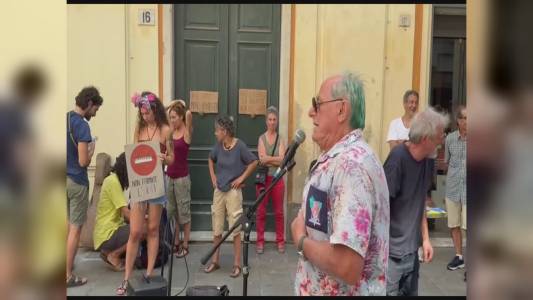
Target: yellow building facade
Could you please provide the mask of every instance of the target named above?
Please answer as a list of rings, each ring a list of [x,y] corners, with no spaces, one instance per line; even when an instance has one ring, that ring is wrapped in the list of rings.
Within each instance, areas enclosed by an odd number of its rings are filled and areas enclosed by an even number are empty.
[[[290,139],[297,128],[301,128],[310,136],[312,124],[307,114],[311,105],[310,100],[318,90],[322,81],[329,76],[348,70],[358,73],[365,82],[366,104],[366,119],[365,138],[383,161],[389,152],[385,139],[390,121],[403,114],[402,97],[405,90],[414,88],[420,91],[420,110],[427,106],[430,64],[431,18],[431,5],[330,5],[326,4],[312,5],[282,4],[280,67],[280,132]],[[168,103],[173,92],[173,74],[172,5],[69,5],[67,12],[67,70],[68,101],[66,109],[73,108],[75,95],[83,86],[92,85],[98,87],[105,100],[103,107],[91,122],[92,134],[98,137],[97,152],[106,152],[114,156],[123,151],[124,144],[131,143],[136,116],[136,111],[131,104],[129,98],[135,91],[150,90],[162,95],[163,103]],[[309,163],[319,155],[319,148],[308,138],[300,148],[296,160],[296,166],[288,176],[287,202],[301,203],[301,190]],[[150,10],[157,15],[154,26],[139,25],[139,13],[143,10]],[[94,173],[94,162],[90,174]]]
[[[302,201],[302,190],[309,164],[318,157],[320,150],[310,138],[313,126],[308,114],[312,98],[318,91],[322,81],[329,76],[349,71],[359,74],[365,83],[366,105],[366,124],[364,135],[383,163],[389,152],[386,137],[390,121],[403,114],[402,95],[408,89],[418,90],[420,95],[420,111],[429,105],[433,16],[433,6],[424,4],[386,5],[281,4],[280,64],[279,73],[279,131],[290,142],[297,128],[304,130],[308,137],[300,147],[295,158],[296,166],[287,174],[285,200],[285,230],[288,238],[290,233],[289,226]],[[66,111],[74,108],[74,96],[86,85],[95,85],[104,97],[104,104],[90,124],[93,135],[98,137],[96,152],[105,152],[115,157],[124,150],[124,145],[132,142],[137,113],[130,101],[130,96],[135,92],[146,90],[155,91],[166,105],[175,93],[174,62],[174,5],[67,5],[67,92]],[[143,11],[149,11],[155,15],[154,25],[140,25],[139,15]],[[191,237],[197,240],[210,239],[210,233],[201,231]],[[95,159],[88,170],[92,190],[95,168]]]

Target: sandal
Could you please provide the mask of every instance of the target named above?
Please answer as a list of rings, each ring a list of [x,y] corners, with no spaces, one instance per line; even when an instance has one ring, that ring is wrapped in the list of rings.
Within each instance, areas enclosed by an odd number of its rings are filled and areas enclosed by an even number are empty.
[[[178,242],[180,243],[174,245],[173,252],[174,253],[178,253],[180,251],[182,242]]]
[[[128,283],[128,280],[123,280],[123,281],[120,286],[116,289],[116,295],[119,296],[126,296]]]
[[[278,244],[278,252],[280,253],[284,253],[285,251],[285,246],[284,244],[280,244],[279,246]]]
[[[142,276],[144,281],[149,284],[151,279],[150,280],[150,275],[148,275],[145,273],[143,273]]]
[[[103,261],[114,271],[117,272],[121,272],[125,270],[124,262],[119,263],[119,265],[117,266],[113,264],[108,260],[106,255],[102,253],[100,253],[100,256]]]
[[[214,262],[212,262],[208,267],[204,269],[205,274],[206,273],[210,273],[220,268],[219,264]]]
[[[113,266],[113,270],[116,272],[121,272],[125,271],[125,265],[124,261],[121,261],[118,266]]]
[[[87,278],[79,277],[73,274],[71,274],[71,276],[67,279],[66,284],[67,288],[70,287],[74,287],[83,285],[87,283]]]
[[[180,248],[176,254],[177,259],[178,258],[182,258],[187,255],[189,254],[189,252],[188,247],[180,246]]]
[[[238,277],[241,273],[241,267],[237,265],[233,266],[233,271],[230,275],[230,277],[234,278]]]
[[[264,252],[264,247],[260,246],[257,246],[256,249],[256,253],[259,254],[263,254]]]

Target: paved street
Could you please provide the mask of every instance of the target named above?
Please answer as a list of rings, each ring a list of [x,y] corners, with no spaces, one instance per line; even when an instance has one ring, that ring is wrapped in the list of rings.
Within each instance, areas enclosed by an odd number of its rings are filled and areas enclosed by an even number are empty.
[[[251,268],[248,285],[248,295],[293,295],[293,282],[297,259],[297,254],[292,244],[287,244],[286,254],[278,254],[274,243],[266,243],[265,253],[261,255],[256,254],[254,244],[250,249],[250,264]],[[451,295],[466,296],[466,284],[463,280],[464,270],[450,271],[446,270],[446,265],[455,253],[445,238],[439,240],[434,240],[435,244],[440,244],[449,247],[436,247],[434,261],[429,264],[422,264],[419,286],[419,294],[440,296]],[[213,273],[207,274],[203,272],[203,267],[200,262],[201,258],[209,249],[211,244],[204,242],[190,243],[190,253],[187,258],[189,273],[189,281],[187,286],[202,285],[220,285],[225,284],[229,287],[230,295],[242,295],[242,277],[234,278],[229,277],[232,266],[232,244],[226,243],[222,245],[221,254],[221,268]],[[99,257],[98,253],[79,249],[74,272],[79,275],[88,277],[89,281],[85,286],[67,289],[67,295],[92,295],[101,296],[115,295],[115,289],[121,281],[124,274],[111,271]],[[177,294],[184,287],[187,277],[187,273],[184,259],[175,259],[173,268],[172,295]],[[141,271],[137,270],[134,276],[141,276]],[[168,271],[165,267],[165,277]],[[186,295],[184,291],[181,295]]]

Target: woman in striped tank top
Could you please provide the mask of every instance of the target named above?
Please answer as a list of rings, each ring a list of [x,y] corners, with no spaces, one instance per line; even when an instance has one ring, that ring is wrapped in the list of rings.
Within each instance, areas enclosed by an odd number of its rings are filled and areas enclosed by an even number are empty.
[[[258,151],[260,162],[263,166],[268,166],[269,170],[264,184],[256,184],[256,196],[260,194],[262,189],[266,188],[273,181],[273,175],[283,159],[286,147],[283,138],[278,137],[277,126],[278,128],[278,111],[274,106],[270,106],[267,110],[266,123],[267,131],[258,138]],[[284,193],[285,187],[283,178],[276,183],[276,184],[270,192],[266,196],[257,209],[256,224],[257,233],[256,252],[261,255],[264,251],[264,238],[266,211],[266,206],[271,197],[274,211],[276,238],[276,243],[278,252],[285,253],[284,222]]]

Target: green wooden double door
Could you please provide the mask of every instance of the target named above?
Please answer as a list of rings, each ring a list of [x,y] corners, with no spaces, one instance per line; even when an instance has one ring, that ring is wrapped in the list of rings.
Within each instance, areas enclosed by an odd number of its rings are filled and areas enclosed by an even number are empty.
[[[218,114],[233,115],[236,126],[236,136],[247,144],[251,150],[257,153],[257,139],[266,129],[264,116],[239,115],[238,110],[239,89],[254,89],[267,90],[267,106],[272,105],[279,106],[280,35],[281,25],[281,4],[259,4],[180,4],[174,6],[174,52],[175,98],[184,99],[189,105],[190,99],[190,91],[209,91],[218,92]],[[201,114],[193,113],[194,131],[189,156],[189,163],[192,186],[191,193],[192,231],[211,231],[211,209],[213,190],[210,181],[207,159],[210,151],[215,143],[214,124],[217,114]],[[255,201],[255,186],[252,177],[246,181],[243,191],[243,203],[245,209]],[[274,231],[273,218],[267,216],[266,231]],[[270,203],[267,209],[269,215],[272,211]]]

